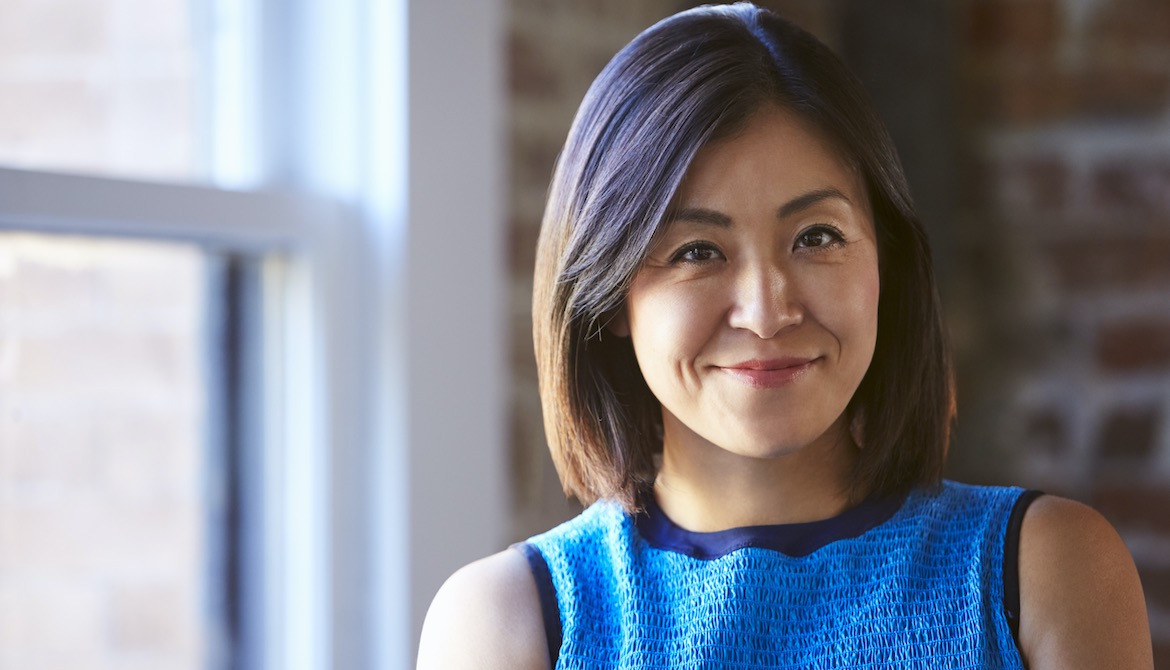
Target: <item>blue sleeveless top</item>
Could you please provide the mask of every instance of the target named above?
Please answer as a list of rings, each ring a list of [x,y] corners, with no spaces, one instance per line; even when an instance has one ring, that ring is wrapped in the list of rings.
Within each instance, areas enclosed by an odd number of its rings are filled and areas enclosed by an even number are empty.
[[[1023,668],[1005,607],[1004,552],[1009,524],[1021,496],[1021,489],[971,486],[947,481],[936,491],[913,491],[904,499],[870,500],[832,519],[813,523],[742,528],[714,533],[691,533],[676,526],[652,504],[645,513],[632,518],[613,502],[598,502],[570,521],[527,542],[537,580],[551,583],[563,639],[552,650],[556,668]],[[1014,558],[1008,576],[1014,580]]]

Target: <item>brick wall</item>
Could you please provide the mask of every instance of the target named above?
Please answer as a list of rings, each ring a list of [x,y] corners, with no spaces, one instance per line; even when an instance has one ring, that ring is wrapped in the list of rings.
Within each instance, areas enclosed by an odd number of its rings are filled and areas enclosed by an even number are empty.
[[[1170,667],[1170,128],[1170,4],[1162,0],[962,0],[950,14],[931,10],[928,29],[949,31],[955,53],[938,54],[952,64],[953,104],[946,104],[955,137],[932,159],[954,173],[956,197],[926,223],[948,243],[938,269],[960,377],[960,418],[950,474],[961,479],[1032,486],[1092,503],[1118,527],[1138,562],[1147,594],[1160,667]],[[529,307],[533,253],[548,176],[574,111],[590,80],[611,55],[638,31],[687,4],[667,1],[566,3],[549,0],[512,0],[510,54],[512,177],[511,185],[514,354],[513,437],[516,479],[516,538],[542,529],[573,512],[563,501],[545,449],[531,349]],[[842,50],[844,4],[839,2],[776,2],[771,5]],[[922,24],[916,2],[898,2],[896,9]],[[918,159],[929,171],[931,155]]]
[[[962,373],[975,378],[965,387],[978,410],[961,420],[986,423],[986,428],[964,430],[990,443],[999,463],[971,467],[993,478],[1016,481],[1092,503],[1116,525],[1135,556],[1144,581],[1160,667],[1170,667],[1170,172],[1170,4],[1159,0],[967,0],[958,15],[962,54],[959,78],[969,150],[967,199],[959,215],[967,258],[984,266],[967,274],[970,282],[987,289],[967,289]],[[992,360],[990,374],[978,372]]]

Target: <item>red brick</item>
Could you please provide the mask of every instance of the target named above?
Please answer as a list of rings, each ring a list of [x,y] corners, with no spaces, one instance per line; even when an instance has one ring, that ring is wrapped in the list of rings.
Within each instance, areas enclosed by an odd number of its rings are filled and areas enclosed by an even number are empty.
[[[538,191],[543,194],[547,188],[561,146],[560,141],[551,141],[544,138],[517,134],[513,137],[512,148],[513,158],[512,162],[513,182],[517,188]]]
[[[1107,464],[1119,461],[1142,462],[1152,454],[1155,448],[1160,419],[1159,412],[1153,408],[1134,408],[1126,407],[1112,410],[1105,418],[1098,435],[1096,449],[1097,456]]]
[[[1170,4],[1162,0],[1113,0],[1098,4],[1098,9],[1089,23],[1088,42],[1091,48],[1098,53],[1102,51],[1160,48],[1164,50],[1170,48]]]
[[[1170,100],[1170,71],[1165,67],[1150,67],[1134,62],[1093,67],[1077,74],[1075,81],[1075,101],[1073,105],[1079,116],[1112,118],[1117,117],[1159,117]]]
[[[561,6],[558,0],[510,0],[509,5],[510,12],[514,15],[526,14],[545,15],[551,14],[557,11]]]
[[[992,168],[996,172],[999,185],[997,197],[1002,206],[1031,211],[1060,210],[1068,199],[1069,169],[1063,159],[1051,156],[1035,156],[1002,163]]]
[[[1111,323],[1103,327],[1098,334],[1096,352],[1098,362],[1106,371],[1129,372],[1170,369],[1170,319],[1147,317]]]
[[[1065,422],[1058,412],[1052,409],[1043,409],[1034,413],[1026,419],[1025,438],[1029,446],[1047,455],[1053,455],[1066,450],[1069,443]]]
[[[1170,157],[1159,157],[1145,160],[1131,159],[1124,162],[1107,162],[1095,168],[1092,175],[1091,191],[1094,207],[1106,209],[1132,211],[1170,215]]]
[[[1159,487],[1126,483],[1100,484],[1092,494],[1091,503],[1096,509],[1121,530],[1147,530],[1159,533],[1170,534],[1170,485]]]
[[[979,53],[1047,53],[1052,51],[1060,39],[1063,19],[1058,3],[1053,0],[975,0],[964,3],[960,14],[963,24],[965,41]]]
[[[1074,291],[1099,290],[1128,290],[1132,289],[1170,287],[1170,237],[1163,235],[1134,235],[1109,238],[1073,239],[1059,240],[1049,244],[1042,254],[1052,269],[1060,286],[1064,289]]]
[[[513,219],[512,223],[509,228],[509,264],[514,276],[525,277],[531,277],[535,264],[535,254],[539,230],[539,221],[520,221],[518,217]]]
[[[560,91],[560,77],[549,67],[550,59],[541,52],[541,47],[527,36],[514,31],[509,35],[508,46],[508,67],[509,89],[514,97],[521,99],[534,99],[556,98]]]
[[[536,381],[536,365],[533,342],[530,335],[532,328],[531,312],[527,310],[522,313],[513,314],[510,324],[511,331],[513,335],[510,339],[510,363],[514,382],[525,380]]]
[[[656,20],[672,12],[673,8],[664,6],[656,13],[650,3],[643,2],[639,3],[626,0],[576,0],[574,3],[563,3],[570,8],[577,22],[587,21],[596,28],[610,28],[623,27],[631,33],[620,41],[624,42],[632,38],[634,33],[646,27]],[[699,3],[683,3],[688,7]]]
[[[978,92],[972,97],[973,111],[978,119],[994,123],[1003,123],[1011,125],[1027,125],[1050,121],[1068,116],[1074,108],[1075,95],[1070,78],[1053,63],[1047,63],[1026,67],[1019,67],[1014,63],[1009,63],[983,73]]]

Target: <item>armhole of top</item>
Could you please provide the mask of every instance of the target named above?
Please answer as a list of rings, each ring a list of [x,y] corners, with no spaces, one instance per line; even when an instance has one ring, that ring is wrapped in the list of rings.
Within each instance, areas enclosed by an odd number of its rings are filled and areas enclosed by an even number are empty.
[[[555,668],[559,657],[559,652],[562,642],[562,626],[556,592],[547,563],[539,550],[529,542],[522,542],[512,546],[522,553],[528,562],[538,591],[550,662],[550,668]]]
[[[1020,593],[1019,588],[1019,544],[1022,522],[1028,508],[1043,492],[1036,490],[1025,490],[1014,503],[1008,522],[1004,542],[1003,565],[1004,610],[1014,642],[1019,650]]]

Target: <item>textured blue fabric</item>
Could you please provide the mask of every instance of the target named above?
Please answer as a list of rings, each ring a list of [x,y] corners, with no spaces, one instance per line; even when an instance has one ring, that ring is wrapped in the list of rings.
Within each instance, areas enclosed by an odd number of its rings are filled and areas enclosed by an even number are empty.
[[[637,523],[614,503],[600,501],[569,522],[530,540],[546,559],[556,591],[563,632],[558,668],[1023,668],[1003,610],[1003,545],[1007,522],[1020,489],[970,486],[947,481],[938,492],[913,491],[889,519],[852,537],[838,539],[802,556],[789,556],[775,549],[747,546],[708,560],[653,546],[637,531]]]

